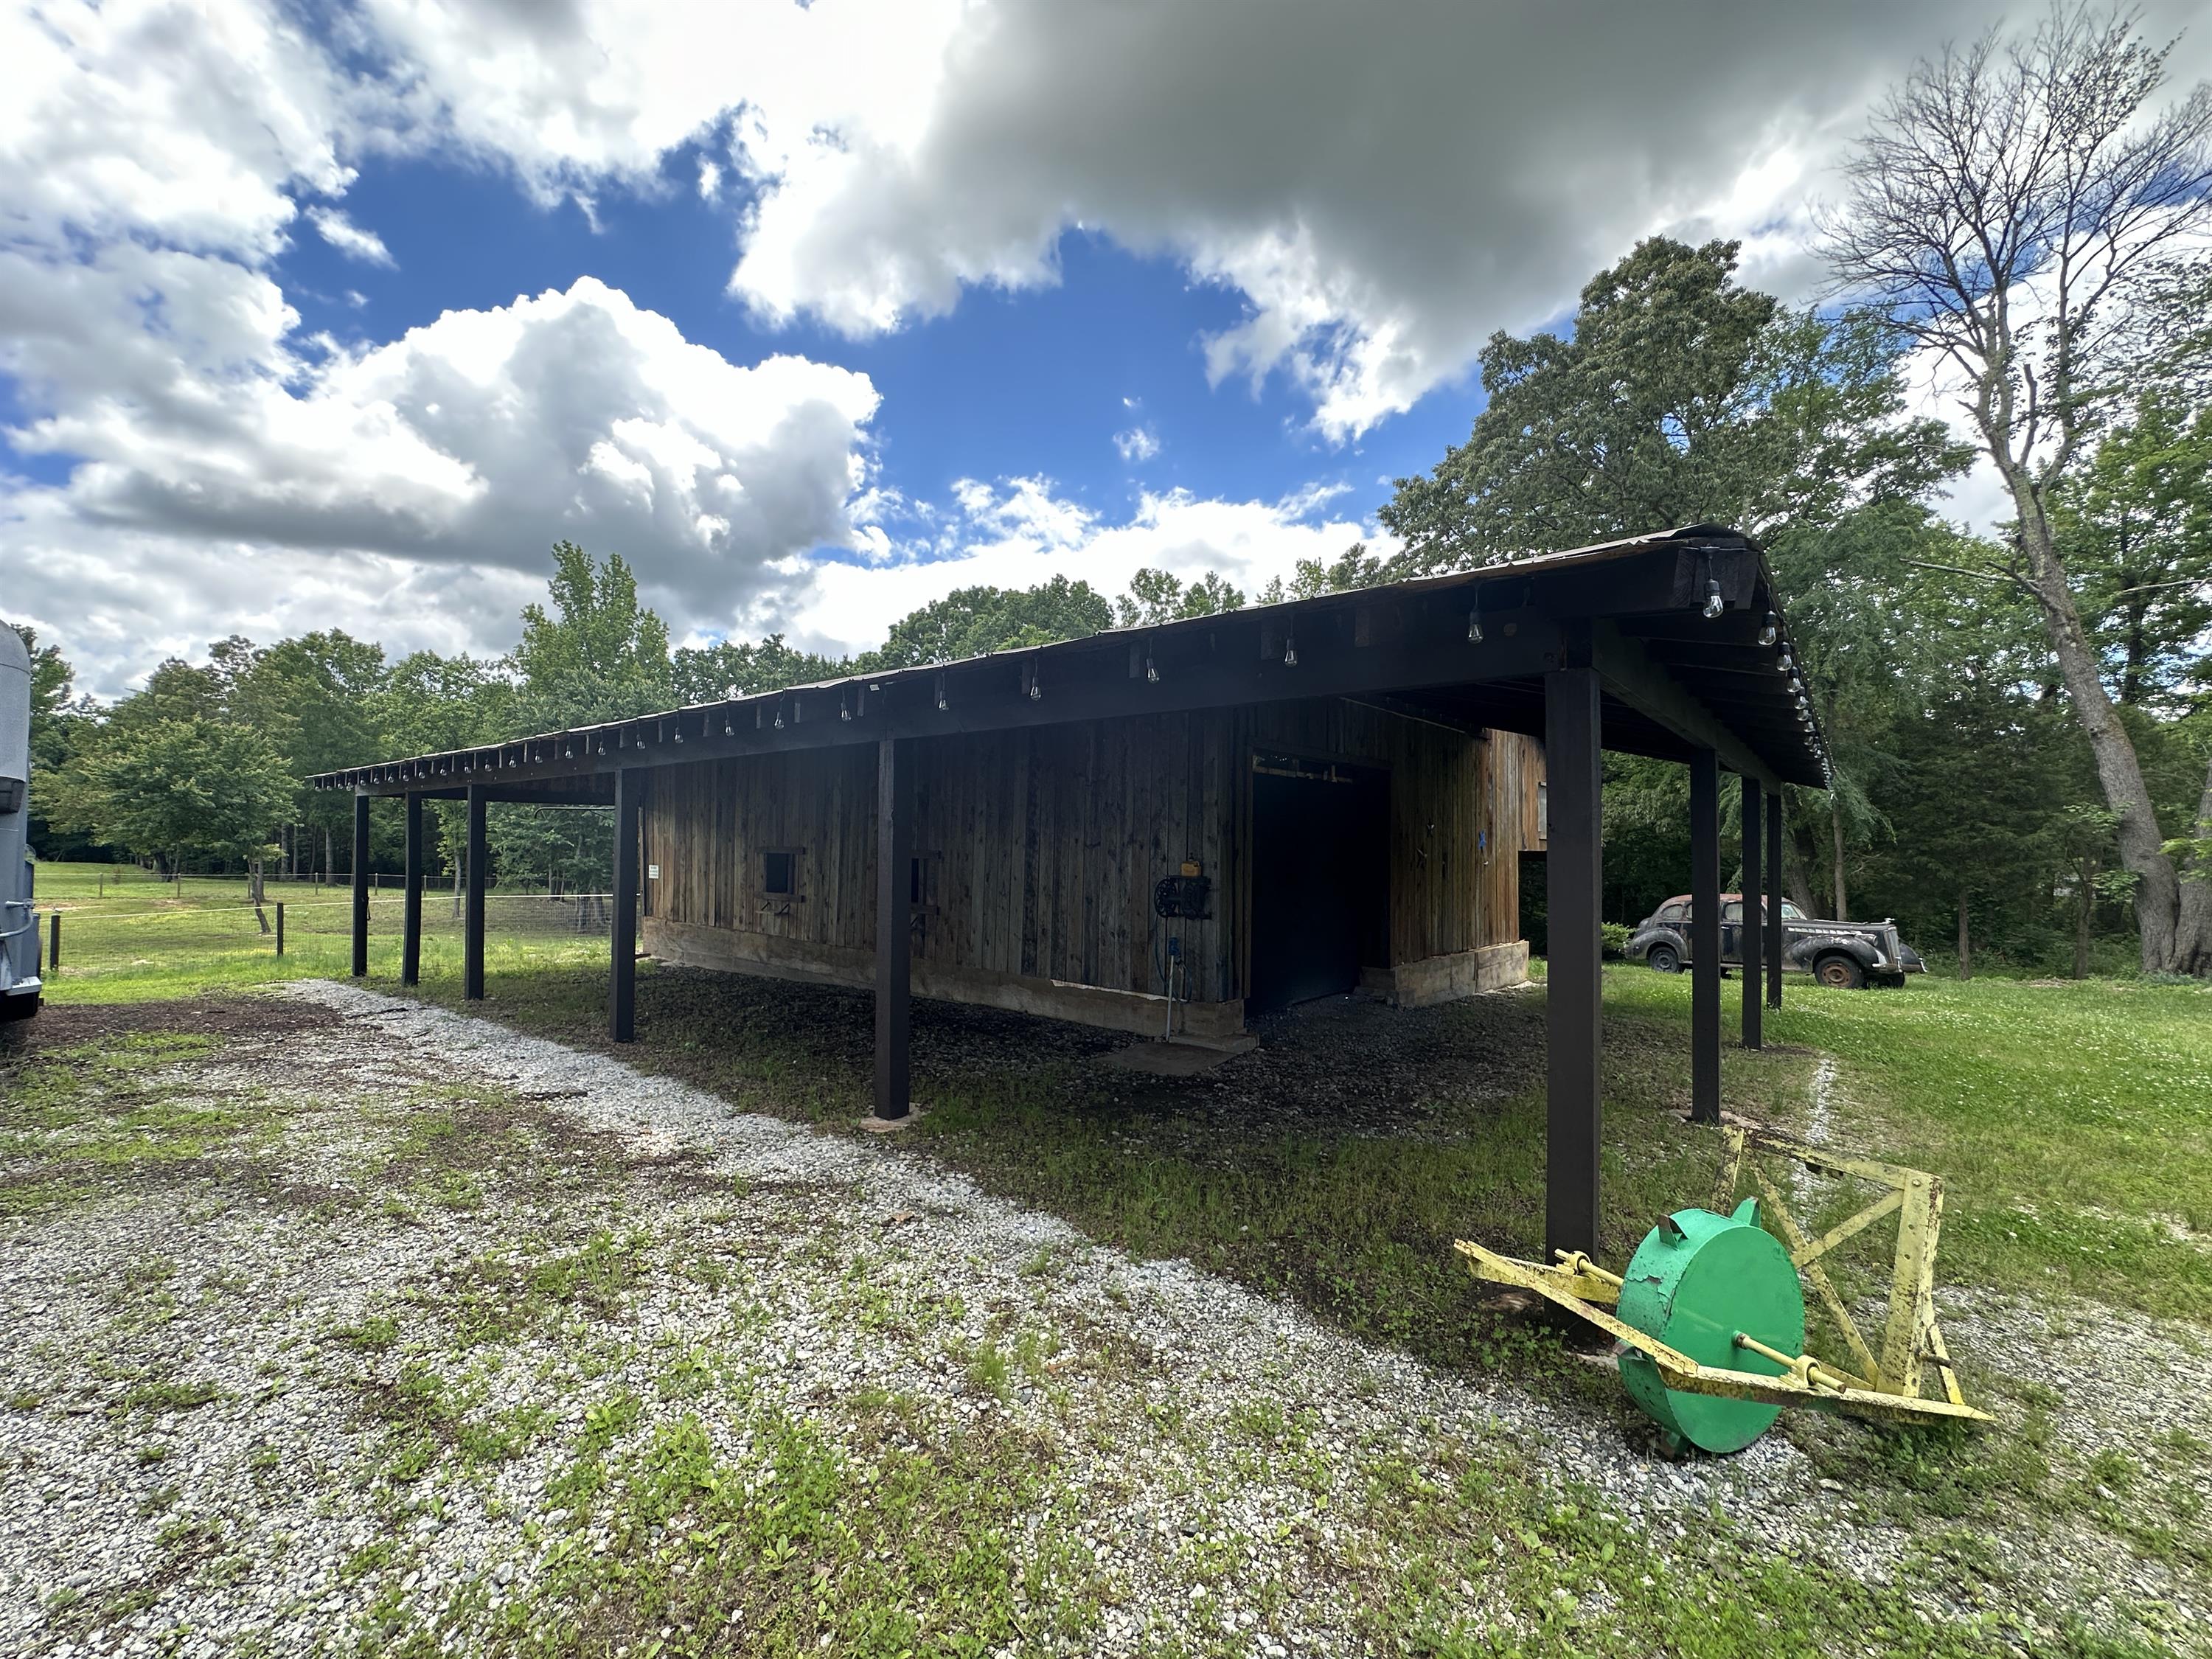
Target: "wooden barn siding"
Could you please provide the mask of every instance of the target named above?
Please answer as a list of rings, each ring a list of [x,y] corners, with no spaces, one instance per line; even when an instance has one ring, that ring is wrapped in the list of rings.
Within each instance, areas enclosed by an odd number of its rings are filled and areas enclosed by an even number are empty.
[[[934,878],[915,946],[922,961],[1134,991],[1158,991],[1152,885],[1193,859],[1214,879],[1212,919],[1177,923],[1196,1000],[1235,1000],[1248,984],[1251,766],[1255,751],[1388,767],[1391,780],[1390,941],[1393,963],[1464,951],[1518,938],[1516,851],[1534,833],[1533,778],[1540,775],[1540,749],[1510,733],[1480,738],[1334,698],[1240,709],[1081,723],[924,741],[917,750],[916,845]],[[657,769],[643,812],[646,860],[662,872],[647,884],[647,914],[671,921],[755,932],[819,945],[874,948],[874,747],[861,744]],[[799,849],[799,895],[786,902],[763,893],[761,853],[777,847]]]
[[[915,952],[925,961],[1141,992],[1162,989],[1154,964],[1152,887],[1189,858],[1218,874],[1225,859],[1230,714],[1210,712],[994,732],[921,743],[917,756],[915,851],[930,862],[935,891],[926,899]],[[753,931],[811,944],[874,948],[874,748],[851,746],[659,769],[643,812],[645,856],[662,874],[647,884],[647,914],[666,920]],[[1218,1000],[1229,993],[1228,927],[1218,900],[1211,921],[1178,923],[1197,1000]],[[761,890],[763,852],[781,847],[800,849],[798,896],[773,901]]]

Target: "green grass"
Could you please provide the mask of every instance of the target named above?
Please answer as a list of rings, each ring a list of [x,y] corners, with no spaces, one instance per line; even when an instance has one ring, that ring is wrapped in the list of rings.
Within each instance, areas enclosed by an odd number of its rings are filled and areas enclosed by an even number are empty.
[[[350,969],[350,896],[347,885],[269,882],[264,905],[253,907],[244,877],[186,877],[180,888],[128,865],[40,864],[37,872],[38,907],[61,915],[60,966],[45,970],[46,998],[58,1004],[111,1003],[184,997],[242,989],[295,978],[344,975]],[[603,927],[576,934],[554,925],[522,901],[543,896],[527,887],[494,891],[486,955],[488,971],[512,972],[542,964],[604,963],[607,946]],[[426,974],[459,975],[462,945],[450,892],[434,886],[424,895],[423,967]],[[369,954],[374,972],[397,975],[403,898],[392,877],[372,891]],[[286,952],[277,957],[274,930],[278,906],[286,912]],[[50,921],[41,914],[42,946],[51,939]]]
[[[1946,1188],[1941,1261],[1943,1279],[2039,1293],[2081,1293],[2158,1314],[2212,1322],[2212,988],[2112,981],[2034,984],[1927,977],[1896,993],[1843,993],[1790,982],[1781,1016],[1769,1015],[1769,1040],[1837,1056],[1838,1100],[1828,1134],[1844,1146],[1940,1174]],[[1780,1075],[1743,1055],[1729,1056],[1729,1102],[1804,1127],[1811,1111],[1799,1062]],[[1679,979],[1624,969],[1607,975],[1607,1011],[1662,1018],[1678,1033],[1686,1030],[1688,987]]]

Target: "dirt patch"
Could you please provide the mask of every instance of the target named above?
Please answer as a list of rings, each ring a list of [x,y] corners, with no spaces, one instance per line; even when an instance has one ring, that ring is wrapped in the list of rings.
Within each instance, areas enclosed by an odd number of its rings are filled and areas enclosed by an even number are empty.
[[[344,1017],[334,1011],[293,1000],[258,995],[94,1005],[46,1004],[34,1019],[15,1024],[11,1034],[15,1053],[30,1054],[129,1034],[191,1034],[239,1040],[292,1036],[343,1023]],[[7,1054],[9,1037],[0,1037],[0,1054]]]

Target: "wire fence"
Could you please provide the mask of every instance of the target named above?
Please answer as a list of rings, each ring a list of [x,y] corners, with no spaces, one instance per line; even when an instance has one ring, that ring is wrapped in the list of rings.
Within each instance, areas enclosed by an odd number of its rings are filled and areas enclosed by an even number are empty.
[[[82,908],[51,912],[40,918],[49,969],[63,975],[194,964],[250,955],[301,957],[319,963],[349,958],[353,926],[349,896],[305,900],[273,897],[261,905],[202,905],[127,913]],[[494,894],[485,895],[485,946],[562,948],[605,945],[613,922],[611,894]],[[421,929],[426,954],[459,952],[464,939],[464,908],[459,898],[442,891],[424,892]],[[396,952],[404,928],[404,894],[388,889],[370,894],[368,933],[379,955]]]

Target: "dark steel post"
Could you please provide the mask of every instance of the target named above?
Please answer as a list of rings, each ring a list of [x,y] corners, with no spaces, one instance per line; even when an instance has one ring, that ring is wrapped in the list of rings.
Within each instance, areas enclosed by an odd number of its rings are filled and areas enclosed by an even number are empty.
[[[404,799],[405,823],[403,905],[403,942],[400,980],[403,987],[419,984],[424,873],[423,805],[421,795],[410,793]]]
[[[369,797],[364,793],[356,793],[354,806],[351,883],[351,975],[359,979],[368,974],[369,901],[368,867],[369,858]]]
[[[484,995],[484,956],[486,867],[488,860],[486,842],[486,789],[482,784],[470,784],[466,796],[467,821],[465,883],[463,994],[465,1000],[482,1000]]]
[[[58,910],[50,914],[50,939],[46,968],[49,971],[58,969],[61,966],[62,913]]]
[[[1742,922],[1740,927],[1741,998],[1741,1036],[1742,1047],[1753,1051],[1763,1047],[1764,947],[1765,931],[1762,911],[1765,886],[1761,869],[1763,789],[1756,779],[1747,775],[1741,779]]]
[[[1720,1110],[1720,1045],[1721,939],[1718,833],[1718,763],[1716,753],[1706,750],[1694,754],[1689,763],[1692,859],[1692,1120],[1717,1124]]]
[[[285,953],[285,902],[280,900],[275,903],[275,936],[276,955],[281,958]]]
[[[1549,937],[1547,971],[1547,1086],[1546,1250],[1596,1250],[1600,1215],[1599,1153],[1601,1116],[1601,764],[1600,684],[1589,661],[1587,631],[1577,641],[1571,634],[1565,665],[1546,674],[1546,763],[1550,833],[1547,848]]]
[[[1765,954],[1767,979],[1766,1001],[1769,1007],[1778,1010],[1783,1006],[1783,968],[1785,933],[1783,917],[1784,890],[1783,843],[1784,830],[1784,798],[1778,792],[1768,799],[1765,817],[1766,843],[1765,872],[1768,896],[1766,921],[1767,945]]]
[[[909,1109],[910,950],[911,938],[910,869],[914,842],[914,783],[911,740],[884,739],[878,743],[876,936],[874,1115],[890,1121],[906,1116]]]
[[[623,769],[616,774],[615,851],[611,929],[610,1038],[617,1043],[635,1041],[635,991],[637,897],[640,884],[640,805],[645,775],[641,769]]]

